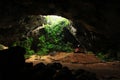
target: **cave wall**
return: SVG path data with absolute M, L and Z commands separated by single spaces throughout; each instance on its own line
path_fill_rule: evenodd
M 0 5 L 0 26 L 1 24 L 0 28 L 6 27 L 10 27 L 6 24 L 10 24 L 14 23 L 19 16 L 28 15 L 35 15 L 44 14 L 42 15 L 49 14 L 53 14 L 60 15 L 67 18 L 72 20 L 73 21 L 77 21 L 79 22 L 81 20 L 92 26 L 96 28 L 96 30 L 107 35 L 108 36 L 113 36 L 115 34 L 120 32 L 118 28 L 119 28 L 120 24 L 119 17 L 120 19 L 119 12 L 119 7 L 120 9 L 119 2 L 116 0 L 110 0 L 112 1 L 104 0 L 74 0 L 76 1 L 70 0 L 35 0 L 13 0 L 9 1 L 5 0 L 1 0 Z
M 6 31 L 6 32 L 0 33 L 0 35 L 2 35 L 7 32 L 7 29 L 8 29 L 8 32 L 11 32 L 7 35 L 13 37 L 14 32 L 12 35 L 13 30 L 10 31 L 9 27 L 10 28 L 12 29 L 11 25 L 14 25 L 17 29 L 21 28 L 17 25 L 17 22 L 18 18 L 28 15 L 46 15 L 50 14 L 55 15 L 59 15 L 69 19 L 73 21 L 74 25 L 77 26 L 78 30 L 78 32 L 81 28 L 79 27 L 83 27 L 84 30 L 87 30 L 87 32 L 93 32 L 93 33 L 102 35 L 106 37 L 110 43 L 115 44 L 110 46 L 118 45 L 119 48 L 120 44 L 120 36 L 119 38 L 120 31 L 120 27 L 119 29 L 120 23 L 119 25 L 120 21 L 119 8 L 120 10 L 119 1 L 117 0 L 73 0 L 75 1 L 71 0 L 10 0 L 12 1 L 5 0 L 1 0 L 0 3 L 0 28 L 1 32 L 4 28 Z M 2 37 L 2 41 L 4 41 L 4 40 Z

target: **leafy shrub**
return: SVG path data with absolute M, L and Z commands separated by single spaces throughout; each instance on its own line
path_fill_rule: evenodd
M 107 60 L 105 54 L 104 54 L 101 52 L 100 51 L 97 55 L 98 58 L 104 61 L 106 61 Z
M 33 38 L 29 37 L 30 38 L 25 38 L 27 39 L 21 41 L 17 41 L 12 45 L 15 46 L 19 46 L 24 47 L 27 53 L 26 55 L 32 55 L 34 52 L 34 50 L 31 50 L 32 42 L 33 42 Z
M 65 43 L 63 40 L 64 37 L 63 32 L 63 28 L 67 27 L 67 25 L 68 27 L 70 23 L 67 19 L 63 18 L 54 18 L 54 21 L 50 16 L 47 16 L 43 18 L 45 19 L 43 24 L 44 24 L 43 26 L 45 30 L 45 34 L 41 35 L 38 39 L 39 40 L 37 46 L 38 50 L 37 48 L 37 54 L 41 55 L 45 55 L 49 53 L 50 52 L 57 51 L 61 51 L 68 52 L 72 51 L 71 45 L 73 44 L 69 43 Z M 20 46 L 25 48 L 27 53 L 25 57 L 26 57 L 27 59 L 28 55 L 33 55 L 31 54 L 35 53 L 35 51 L 31 49 L 33 42 L 33 38 L 29 37 L 24 40 L 20 41 L 16 41 L 14 44 L 14 46 Z M 21 24 L 26 25 L 26 24 L 21 23 Z M 28 24 L 27 27 L 29 26 Z
M 46 54 L 53 51 L 61 51 L 68 52 L 72 51 L 71 45 L 73 44 L 69 43 L 65 43 L 63 40 L 64 35 L 63 34 L 63 28 L 69 26 L 70 23 L 69 22 L 67 19 L 61 19 L 56 22 L 51 22 L 51 24 L 49 20 L 49 24 L 47 23 L 44 25 L 46 33 L 43 35 L 39 37 L 39 42 L 38 46 L 40 50 L 39 49 L 38 54 Z

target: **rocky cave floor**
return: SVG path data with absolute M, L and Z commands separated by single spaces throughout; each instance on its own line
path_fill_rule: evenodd
M 75 53 L 68 53 L 62 52 L 58 52 L 55 54 L 43 56 L 32 55 L 30 58 L 26 59 L 26 61 L 27 63 L 32 62 L 33 64 L 34 65 L 39 63 L 42 62 L 46 64 L 51 63 L 58 62 L 62 64 L 63 66 L 67 66 L 69 69 L 73 70 L 82 69 L 90 71 L 96 73 L 97 77 L 101 80 L 120 80 L 120 61 L 104 62 L 102 61 L 94 55 L 92 54 Z

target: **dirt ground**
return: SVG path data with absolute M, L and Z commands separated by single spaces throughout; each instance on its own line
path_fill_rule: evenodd
M 120 80 L 120 61 L 106 62 L 104 62 L 102 61 L 93 54 L 88 54 L 78 53 L 80 54 L 76 53 L 72 53 L 58 52 L 59 53 L 49 55 L 43 56 L 32 55 L 29 59 L 26 59 L 26 62 L 33 62 L 33 65 L 38 64 L 36 63 L 42 62 L 46 64 L 49 63 L 60 62 L 63 66 L 67 66 L 68 67 L 72 70 L 72 69 L 76 70 L 79 69 L 83 69 L 96 73 L 97 77 L 101 80 Z

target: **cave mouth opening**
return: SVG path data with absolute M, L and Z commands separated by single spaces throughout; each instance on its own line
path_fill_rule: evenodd
M 2 38 L 6 40 L 7 40 L 8 44 L 10 43 L 9 47 L 14 46 L 21 46 L 25 48 L 27 52 L 27 55 L 30 55 L 35 53 L 41 55 L 45 55 L 49 53 L 62 52 L 69 52 L 73 51 L 73 46 L 76 41 L 74 36 L 76 31 L 74 27 L 71 25 L 73 24 L 72 21 L 64 17 L 55 15 L 27 15 L 29 16 L 24 16 L 17 19 L 16 23 L 19 28 L 16 28 L 14 23 L 13 27 L 12 25 L 12 23 L 10 28 L 12 31 L 12 27 L 14 31 L 15 32 L 10 32 L 10 30 L 6 33 L 6 37 L 4 37 Z M 14 37 L 12 37 L 12 40 L 10 36 L 7 36 L 7 33 L 13 34 Z M 10 38 L 9 41 L 8 39 L 9 38 Z M 73 37 L 74 39 L 74 40 L 72 39 Z
M 93 35 L 95 34 L 88 31 L 86 33 L 83 28 L 83 32 L 80 24 L 78 24 L 79 28 L 77 29 L 76 25 L 73 26 L 73 22 L 70 20 L 66 18 L 60 16 L 54 15 L 26 15 L 28 16 L 23 16 L 19 18 L 17 18 L 16 22 L 15 20 L 13 25 L 12 22 L 8 24 L 5 25 L 8 26 L 6 25 L 10 26 L 5 28 L 0 28 L 0 34 L 1 32 L 0 39 L 0 50 L 5 49 L 7 49 L 12 46 L 21 46 L 25 48 L 27 52 L 26 57 L 26 58 L 30 56 L 29 55 L 37 54 L 40 55 L 53 54 L 57 52 L 70 52 L 79 51 L 80 48 L 80 52 L 78 53 L 85 53 L 85 50 L 87 52 L 86 53 L 94 53 L 95 49 L 98 49 L 100 52 L 97 54 L 99 58 L 100 57 L 105 58 L 104 55 L 100 49 L 100 48 L 104 46 L 97 45 L 99 44 L 94 42 L 94 41 L 96 38 L 99 39 L 99 37 L 100 36 Z M 79 44 L 78 37 L 80 41 L 81 40 L 82 40 L 80 46 Z M 78 36 L 76 39 L 76 34 L 80 34 Z M 91 51 L 87 50 L 88 48 L 92 49 Z M 89 46 L 89 42 L 93 43 Z M 78 29 L 80 33 L 77 33 L 77 31 Z M 11 44 L 7 46 L 7 44 Z M 75 47 L 79 47 L 79 49 L 77 48 Z M 95 38 L 92 40 L 90 39 Z M 104 50 L 103 47 L 102 49 Z M 16 27 L 17 25 L 17 29 Z M 5 47 L 4 45 L 5 43 Z M 97 47 L 99 48 L 96 48 Z
M 76 36 L 77 31 L 76 27 L 73 26 L 73 22 L 71 20 L 61 16 L 55 15 L 27 15 L 19 17 L 14 22 L 14 24 L 11 24 L 7 25 L 11 27 L 9 27 L 6 29 L 2 29 L 2 31 L 4 34 L 4 36 L 0 36 L 2 40 L 1 43 L 2 44 L 3 42 L 3 45 L 7 46 L 8 43 L 8 47 L 15 46 L 21 46 L 25 48 L 27 52 L 27 55 L 30 55 L 35 53 L 40 55 L 44 55 L 53 52 L 51 53 L 60 52 L 74 52 L 76 47 L 77 47 L 81 48 L 81 51 L 82 52 L 84 52 L 84 48 L 83 50 L 81 47 L 81 45 L 79 45 L 79 42 Z M 18 28 L 15 27 L 17 26 Z M 11 37 L 12 36 L 14 37 Z M 4 47 L 3 48 L 4 50 Z M 78 49 L 77 50 L 78 52 Z
M 69 52 L 72 51 L 72 46 L 73 44 L 67 41 L 65 41 L 65 36 L 66 38 L 65 33 L 66 35 L 65 29 L 68 29 L 71 24 L 70 20 L 67 19 L 63 17 L 55 15 L 43 15 L 45 16 L 41 16 L 43 17 L 43 21 L 42 26 L 43 27 L 42 32 L 40 32 L 41 30 L 40 31 L 41 27 L 39 30 L 37 34 L 41 34 L 39 35 L 38 36 L 38 42 L 37 46 L 39 50 L 37 50 L 37 53 L 40 54 L 47 54 L 53 52 L 51 53 L 58 51 L 56 52 L 61 51 Z

